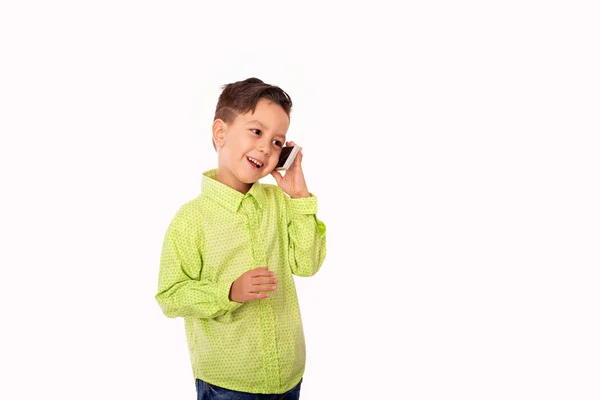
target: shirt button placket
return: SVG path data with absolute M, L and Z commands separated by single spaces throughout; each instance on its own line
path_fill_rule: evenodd
M 276 339 L 275 322 L 275 316 L 271 302 L 271 297 L 259 300 L 260 323 L 264 371 L 266 380 L 264 390 L 267 392 L 275 392 L 280 389 L 279 364 Z M 243 210 L 247 217 L 255 265 L 262 266 L 266 266 L 266 254 L 262 230 L 260 228 L 260 218 L 256 201 L 253 197 L 246 197 L 243 202 Z

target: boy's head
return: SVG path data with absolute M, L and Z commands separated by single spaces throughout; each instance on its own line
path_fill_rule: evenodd
M 292 101 L 288 94 L 279 87 L 267 84 L 256 78 L 250 78 L 245 80 L 224 85 L 217 104 L 212 130 L 213 145 L 218 154 L 218 165 L 217 180 L 218 180 L 237 190 L 245 193 L 254 182 L 270 173 L 276 166 L 281 149 L 286 144 L 286 134 L 289 126 Z

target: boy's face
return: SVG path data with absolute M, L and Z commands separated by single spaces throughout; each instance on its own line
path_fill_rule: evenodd
M 218 155 L 218 165 L 217 180 L 243 193 L 247 192 L 254 182 L 272 172 L 277 164 L 281 149 L 285 145 L 286 135 L 290 121 L 284 110 L 278 105 L 266 99 L 260 99 L 254 111 L 238 115 L 233 122 L 227 124 L 221 120 L 216 120 L 213 124 L 213 138 L 217 147 Z

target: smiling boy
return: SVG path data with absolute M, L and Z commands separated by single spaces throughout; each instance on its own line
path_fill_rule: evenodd
M 302 170 L 302 150 L 284 176 L 275 170 L 282 146 L 296 144 L 286 141 L 292 103 L 290 97 L 279 87 L 267 84 L 255 77 L 225 85 L 218 101 L 212 128 L 213 145 L 218 153 L 218 168 L 203 173 L 201 194 L 179 208 L 166 232 L 161 257 L 157 301 L 167 317 L 184 317 L 189 351 L 199 399 L 221 398 L 252 399 L 298 399 L 305 366 L 305 344 L 299 307 L 293 276 L 312 276 L 320 269 L 326 254 L 325 225 L 316 218 L 317 200 L 308 190 Z M 278 185 L 263 184 L 258 181 L 270 173 Z

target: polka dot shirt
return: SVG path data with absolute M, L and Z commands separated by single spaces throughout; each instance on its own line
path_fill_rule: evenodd
M 305 343 L 299 306 L 293 276 L 312 276 L 320 269 L 326 255 L 325 225 L 316 218 L 317 197 L 291 199 L 277 186 L 256 182 L 245 195 L 216 180 L 216 169 L 203 173 L 201 194 L 178 209 L 165 234 L 160 262 L 159 285 L 156 299 L 166 316 L 184 318 L 189 350 L 194 376 L 215 385 L 234 390 L 252 393 L 283 393 L 294 387 L 303 376 L 305 365 Z M 268 298 L 240 303 L 229 300 L 230 285 L 246 271 L 267 265 L 278 281 L 277 288 Z

